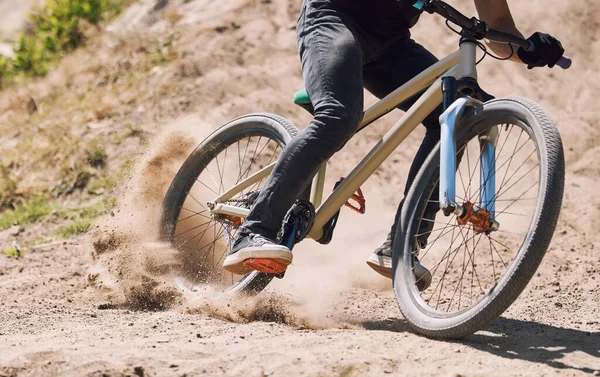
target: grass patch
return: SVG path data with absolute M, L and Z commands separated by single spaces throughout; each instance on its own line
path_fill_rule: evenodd
M 20 258 L 22 254 L 22 250 L 20 248 L 14 247 L 13 248 L 6 250 L 2 253 L 7 257 L 18 258 Z
M 55 213 L 57 217 L 67 220 L 79 221 L 80 220 L 91 220 L 106 214 L 116 206 L 117 202 L 115 198 L 111 197 L 107 197 L 91 205 L 83 206 L 72 208 L 63 207 L 56 210 Z
M 76 184 L 77 188 L 83 188 L 87 186 L 87 193 L 90 195 L 96 195 L 100 196 L 99 200 L 90 205 L 80 206 L 73 208 L 66 207 L 58 202 L 48 194 L 48 196 L 37 196 L 17 204 L 13 203 L 5 210 L 0 212 L 0 230 L 7 229 L 14 225 L 25 225 L 33 223 L 51 215 L 56 218 L 77 221 L 90 220 L 106 214 L 116 207 L 117 203 L 117 199 L 112 195 L 116 187 L 121 183 L 131 178 L 133 173 L 134 161 L 128 158 L 120 167 L 114 177 L 108 177 L 104 176 L 90 181 L 91 175 L 88 173 L 85 180 L 77 178 L 76 182 L 82 181 L 82 184 Z M 4 198 L 3 197 L 0 190 L 0 199 Z M 66 230 L 69 235 L 70 230 Z
M 79 217 L 83 219 L 93 219 L 103 215 L 107 213 L 115 207 L 117 203 L 115 198 L 109 197 L 93 205 L 85 207 L 81 207 L 75 210 Z
M 26 225 L 37 221 L 51 213 L 53 209 L 49 199 L 41 197 L 37 197 L 26 201 L 20 205 L 17 205 L 14 209 L 5 211 L 0 214 L 0 230 L 6 229 L 14 225 Z
M 26 243 L 26 246 L 30 246 L 28 247 L 35 246 L 45 244 L 46 244 L 53 241 L 54 239 L 53 237 L 47 236 L 41 236 L 33 239 L 33 240 Z
M 93 167 L 97 167 L 104 168 L 106 165 L 107 156 L 104 150 L 97 140 L 93 140 L 88 146 L 87 151 L 87 159 L 89 164 Z
M 133 159 L 126 159 L 128 160 L 124 161 L 122 165 L 120 166 L 116 176 L 116 180 L 119 182 L 123 182 L 132 178 L 134 173 L 135 164 L 135 160 Z
M 101 195 L 108 191 L 116 187 L 116 183 L 111 179 L 104 176 L 94 180 L 88 185 L 87 190 L 88 194 L 93 195 Z
M 116 206 L 116 199 L 111 196 L 92 205 L 73 208 L 65 208 L 47 198 L 37 197 L 24 202 L 11 210 L 6 210 L 0 214 L 0 230 L 8 229 L 14 225 L 25 225 L 37 222 L 47 217 L 52 216 L 68 220 L 75 220 L 75 223 L 61 229 L 62 234 L 69 235 L 85 233 L 91 224 L 91 220 L 106 214 Z
M 354 372 L 355 368 L 355 366 L 353 365 L 348 365 L 340 370 L 339 373 L 339 377 L 349 377 Z
M 63 227 L 59 229 L 55 232 L 55 236 L 61 238 L 68 238 L 74 236 L 83 234 L 87 232 L 91 226 L 91 222 L 88 220 L 81 220 L 67 226 Z
M 59 60 L 61 56 L 77 48 L 85 40 L 85 34 L 82 25 L 82 20 L 92 25 L 97 25 L 102 21 L 119 13 L 123 4 L 129 1 L 117 0 L 48 0 L 44 6 L 33 13 L 29 15 L 31 26 L 30 30 L 26 33 L 21 34 L 14 50 L 14 59 L 4 57 L 0 59 L 0 83 L 7 83 L 17 76 L 45 76 L 49 71 L 52 65 Z

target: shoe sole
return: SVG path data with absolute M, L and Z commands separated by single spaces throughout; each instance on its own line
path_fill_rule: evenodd
M 387 278 L 392 279 L 392 259 L 389 257 L 383 257 L 373 253 L 367 260 L 367 264 L 374 270 L 381 275 Z M 430 271 L 420 264 L 415 264 L 414 272 L 416 281 L 417 288 L 422 292 L 430 286 L 432 281 L 432 277 Z
M 387 278 L 392 279 L 392 265 L 391 258 L 383 257 L 373 253 L 367 260 L 366 263 L 374 270 L 381 275 Z
M 259 247 L 253 248 L 249 247 L 227 256 L 223 264 L 224 269 L 238 275 L 244 275 L 255 270 L 259 270 L 260 272 L 275 273 L 277 274 L 282 272 L 292 263 L 293 255 L 287 248 L 283 249 L 281 247 L 268 249 L 264 247 Z M 267 260 L 274 262 L 270 264 Z M 260 266 L 266 266 L 264 269 Z M 268 266 L 274 266 L 269 269 Z

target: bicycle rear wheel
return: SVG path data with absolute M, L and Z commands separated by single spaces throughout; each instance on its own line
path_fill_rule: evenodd
M 233 274 L 222 268 L 223 260 L 230 250 L 238 228 L 241 223 L 240 219 L 211 214 L 206 203 L 213 200 L 236 184 L 277 160 L 282 149 L 299 132 L 289 121 L 272 114 L 250 114 L 234 120 L 218 129 L 200 144 L 187 159 L 174 178 L 163 202 L 160 223 L 160 240 L 169 243 L 179 251 L 182 268 L 179 278 L 189 290 L 210 289 L 232 293 L 257 293 L 264 289 L 275 276 L 271 274 L 265 274 L 254 271 L 243 276 Z M 266 179 L 262 179 L 229 200 L 231 204 L 247 208 L 252 206 Z
M 563 196 L 564 180 L 564 158 L 561 140 L 556 126 L 539 106 L 529 100 L 518 98 L 507 98 L 490 101 L 474 111 L 462 123 L 457 131 L 457 156 L 459 160 L 456 182 L 457 201 L 463 206 L 468 202 L 483 207 L 482 187 L 490 178 L 480 176 L 481 146 L 478 136 L 485 135 L 492 129 L 499 130 L 495 151 L 495 203 L 495 219 L 500 225 L 498 231 L 486 232 L 470 223 L 458 222 L 456 214 L 446 217 L 438 210 L 439 146 L 429 157 L 416 178 L 406 199 L 394 245 L 394 288 L 400 309 L 415 330 L 427 336 L 439 338 L 461 338 L 482 329 L 504 312 L 520 294 L 534 274 L 549 245 L 557 222 Z M 422 292 L 418 291 L 413 272 L 413 250 L 417 250 L 420 263 L 430 269 L 432 282 L 429 288 Z

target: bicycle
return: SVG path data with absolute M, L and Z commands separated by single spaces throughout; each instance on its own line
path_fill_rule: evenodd
M 494 30 L 475 18 L 468 18 L 441 0 L 416 1 L 415 5 L 430 13 L 436 13 L 461 28 L 459 49 L 367 109 L 357 133 L 411 97 L 425 90 L 419 99 L 350 173 L 336 184 L 334 190 L 327 198 L 323 198 L 326 164 L 321 167 L 307 190 L 286 215 L 278 240 L 290 248 L 307 237 L 326 245 L 331 240 L 341 207 L 347 206 L 362 214 L 366 209 L 360 186 L 425 118 L 443 102 L 445 112 L 440 118 L 442 139 L 421 168 L 408 193 L 396 231 L 393 252 L 393 285 L 399 307 L 405 318 L 417 332 L 436 338 L 461 338 L 484 328 L 504 312 L 523 290 L 537 269 L 550 243 L 559 215 L 564 187 L 564 156 L 559 132 L 549 116 L 533 101 L 516 97 L 495 99 L 480 88 L 477 81 L 477 50 L 484 38 L 525 48 L 534 48 L 527 40 Z M 272 170 L 278 153 L 297 133 L 297 128 L 284 118 L 271 114 L 249 114 L 227 123 L 207 137 L 189 156 L 175 177 L 164 199 L 160 224 L 160 238 L 180 250 L 183 266 L 181 273 L 191 287 L 217 286 L 230 293 L 258 293 L 277 275 L 266 269 L 237 277 L 221 268 L 221 263 L 260 190 L 262 183 Z M 412 272 L 415 254 L 430 270 L 431 285 L 421 293 L 417 287 L 419 283 Z M 301 91 L 294 96 L 294 102 L 309 111 L 313 111 L 308 93 Z M 558 64 L 566 70 L 571 63 L 564 56 Z

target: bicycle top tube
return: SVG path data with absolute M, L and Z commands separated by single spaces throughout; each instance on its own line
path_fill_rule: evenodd
M 440 15 L 446 19 L 462 28 L 461 35 L 479 40 L 486 39 L 497 42 L 513 44 L 522 48 L 528 51 L 532 51 L 536 48 L 530 41 L 517 36 L 490 28 L 488 24 L 474 17 L 469 18 L 450 5 L 440 0 L 418 0 L 413 3 L 414 7 L 430 13 L 435 13 Z M 572 63 L 570 58 L 563 56 L 556 64 L 564 69 L 568 69 Z

